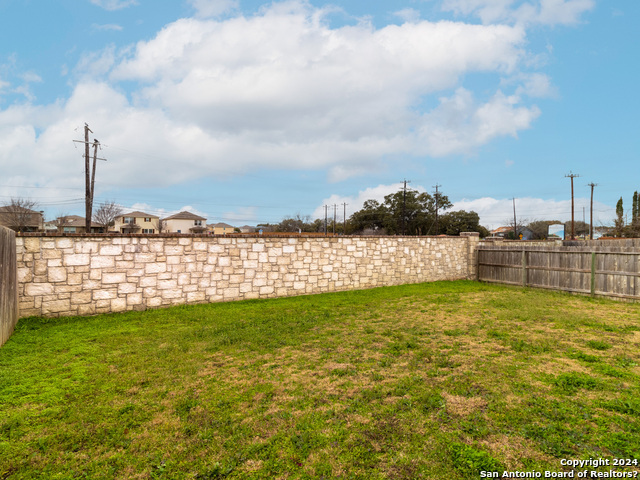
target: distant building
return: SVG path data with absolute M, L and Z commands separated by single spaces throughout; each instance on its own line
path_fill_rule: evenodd
M 46 222 L 44 227 L 46 232 L 69 233 L 86 233 L 86 226 L 85 217 L 74 215 L 66 215 L 68 216 L 59 217 L 53 221 L 50 222 Z M 92 221 L 90 228 L 90 233 L 100 233 L 104 232 L 104 227 Z
M 206 218 L 197 215 L 187 211 L 184 211 L 162 219 L 163 227 L 163 232 L 180 233 L 202 233 L 206 232 Z
M 222 222 L 218 223 L 211 226 L 210 231 L 215 235 L 222 235 L 230 233 L 234 233 L 235 229 L 236 228 L 231 225 Z
M 514 230 L 513 226 L 502 226 L 491 231 L 491 237 L 508 238 Z M 531 240 L 533 237 L 533 232 L 529 228 L 525 227 L 517 227 L 518 234 L 522 240 Z
M 33 232 L 44 231 L 44 219 L 42 211 L 36 211 L 16 205 L 9 205 L 7 206 L 0 207 L 0 225 L 7 227 L 18 232 Z
M 159 229 L 160 221 L 158 216 L 139 211 L 136 211 L 120 215 L 115 219 L 114 224 L 111 230 L 121 233 L 133 233 L 152 234 L 159 233 Z
M 246 226 L 239 227 L 240 232 L 243 233 L 256 233 L 258 230 L 258 228 L 253 226 L 245 225 Z

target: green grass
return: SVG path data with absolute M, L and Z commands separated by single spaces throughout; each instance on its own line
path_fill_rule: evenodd
M 563 471 L 560 458 L 640 458 L 640 306 L 550 292 L 466 282 L 443 282 L 293 298 L 192 306 L 82 318 L 21 319 L 14 335 L 0 351 L 0 479 L 109 479 L 116 478 L 163 479 L 279 478 L 324 479 L 478 478 L 480 470 Z

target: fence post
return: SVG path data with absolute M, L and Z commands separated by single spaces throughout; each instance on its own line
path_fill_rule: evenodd
M 522 249 L 522 286 L 526 288 L 527 282 L 527 271 L 526 266 L 527 268 L 526 257 L 526 250 Z
M 15 233 L 7 228 L 0 226 L 0 347 L 11 337 L 18 320 L 18 298 L 17 275 L 16 248 Z
M 592 297 L 595 296 L 596 279 L 596 253 L 595 251 L 591 253 L 591 267 L 590 288 L 590 293 Z

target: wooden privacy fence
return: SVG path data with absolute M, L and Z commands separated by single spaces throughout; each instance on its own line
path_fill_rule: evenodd
M 16 248 L 15 233 L 7 228 L 0 226 L 0 347 L 10 338 L 18 319 L 17 271 L 16 256 Z
M 544 288 L 600 296 L 640 300 L 640 247 L 604 247 L 599 245 L 589 246 L 585 244 L 576 246 L 541 247 L 517 246 L 479 246 L 477 258 L 477 279 L 481 281 Z

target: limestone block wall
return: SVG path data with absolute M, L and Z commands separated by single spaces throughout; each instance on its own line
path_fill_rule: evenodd
M 475 249 L 478 242 L 477 234 L 456 237 L 238 237 L 110 235 L 72 236 L 21 236 L 16 239 L 19 304 L 20 317 L 35 315 L 50 316 L 83 315 L 144 309 L 188 303 L 200 303 L 309 294 L 440 280 L 473 278 L 475 274 Z

